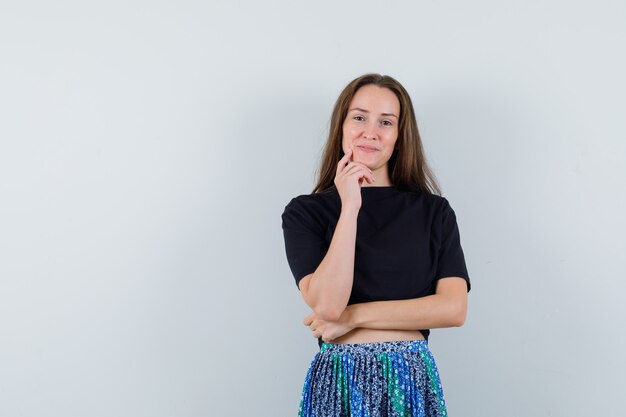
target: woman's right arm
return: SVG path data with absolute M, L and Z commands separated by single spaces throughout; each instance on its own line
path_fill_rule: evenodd
M 315 272 L 304 277 L 299 283 L 299 288 L 306 303 L 324 320 L 333 321 L 338 319 L 346 308 L 352 288 L 353 282 L 356 236 L 358 210 L 350 209 L 344 210 L 343 207 L 328 250 Z
M 357 219 L 361 204 L 361 193 L 360 189 L 362 181 L 375 182 L 370 169 L 366 166 L 349 160 L 352 153 L 351 148 L 339 162 L 335 179 L 335 184 L 340 195 L 342 204 L 341 212 L 327 253 L 314 272 L 302 278 L 299 283 L 299 287 L 304 300 L 322 320 L 333 321 L 338 320 L 346 307 L 352 290 L 354 270 L 357 223 Z

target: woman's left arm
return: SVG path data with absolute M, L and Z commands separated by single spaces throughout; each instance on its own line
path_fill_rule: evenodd
M 461 327 L 465 322 L 467 310 L 467 287 L 465 279 L 458 277 L 446 277 L 438 280 L 435 294 L 418 298 L 405 300 L 378 301 L 348 305 L 339 321 L 345 321 L 353 328 L 412 330 L 453 327 Z
M 322 337 L 324 341 L 333 340 L 356 328 L 414 330 L 462 326 L 465 322 L 467 307 L 467 286 L 465 280 L 460 277 L 445 277 L 438 280 L 435 294 L 418 298 L 403 300 L 375 301 L 348 305 L 337 321 L 327 321 L 319 319 L 314 311 L 304 319 L 303 323 L 311 328 L 314 338 Z

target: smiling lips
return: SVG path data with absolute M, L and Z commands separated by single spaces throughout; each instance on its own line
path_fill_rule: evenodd
M 361 151 L 367 153 L 369 153 L 374 152 L 379 150 L 373 147 L 370 147 L 362 145 L 358 145 L 357 148 Z

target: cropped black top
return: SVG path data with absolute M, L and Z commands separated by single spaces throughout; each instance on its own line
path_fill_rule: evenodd
M 446 277 L 461 277 L 466 280 L 468 293 L 471 288 L 454 211 L 446 198 L 431 193 L 399 190 L 394 186 L 367 186 L 361 188 L 362 203 L 357 219 L 357 224 L 353 286 L 348 305 L 362 302 L 410 299 L 434 294 L 437 280 Z M 285 208 L 281 217 L 287 260 L 297 285 L 303 277 L 315 271 L 327 252 L 341 211 L 341 202 L 337 189 L 333 187 L 323 192 L 301 195 L 292 199 Z M 427 340 L 430 329 L 420 329 Z M 320 348 L 323 340 L 318 338 Z

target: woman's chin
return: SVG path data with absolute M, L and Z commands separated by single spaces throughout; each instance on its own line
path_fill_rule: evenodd
M 358 162 L 363 164 L 367 166 L 371 169 L 370 164 L 370 160 L 369 162 L 366 158 L 362 158 L 356 155 L 351 159 L 355 162 Z

